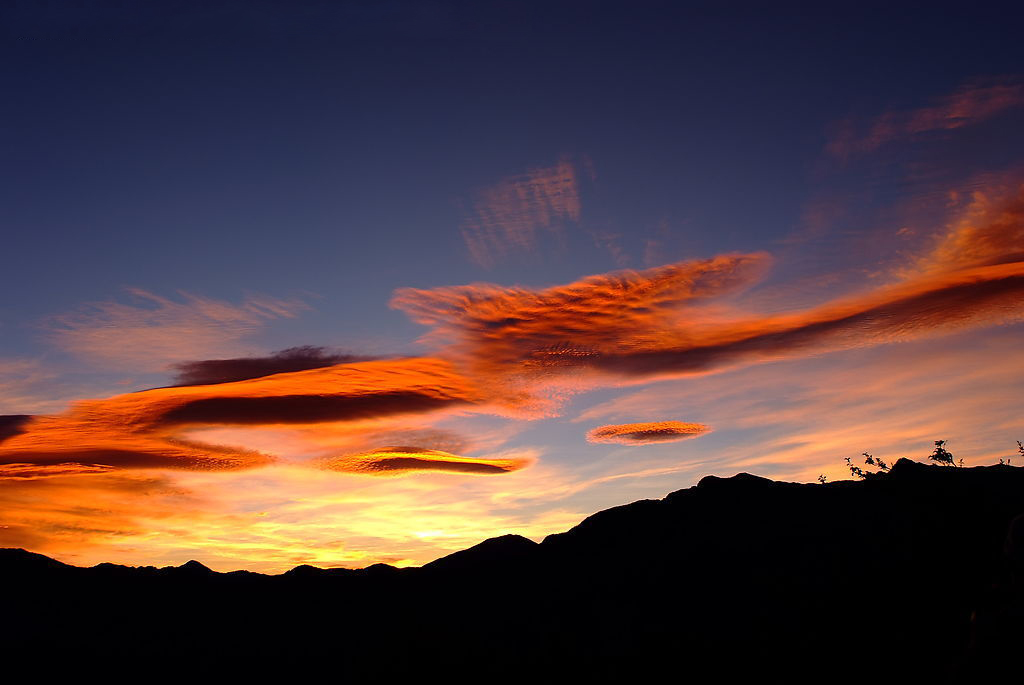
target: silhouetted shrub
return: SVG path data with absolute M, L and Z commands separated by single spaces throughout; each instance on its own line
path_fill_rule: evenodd
M 1021 441 L 1017 441 L 1018 451 L 1021 457 L 1024 457 L 1024 445 Z M 1011 458 L 1008 457 L 1004 460 L 1003 458 L 999 458 L 999 465 L 1011 465 Z
M 861 455 L 865 458 L 863 464 L 874 468 L 874 470 L 866 469 L 854 464 L 851 458 L 846 457 L 845 462 L 852 476 L 862 479 L 866 479 L 884 474 L 890 470 L 890 465 L 882 459 L 866 452 Z M 943 465 L 954 467 L 964 467 L 963 459 L 956 460 L 953 454 L 946 449 L 947 441 L 943 440 L 934 440 L 935 450 L 929 455 L 929 459 Z M 1017 441 L 1019 453 L 1024 457 L 1024 443 Z M 1009 459 L 1005 462 L 1000 458 L 1000 464 L 1009 463 Z M 820 477 L 818 482 L 823 482 Z
M 859 478 L 864 479 L 876 476 L 889 471 L 891 467 L 883 460 L 874 456 L 866 452 L 861 455 L 865 457 L 864 464 L 875 467 L 875 471 L 866 470 L 853 464 L 851 458 L 845 458 L 846 463 L 852 475 Z
M 947 441 L 943 440 L 937 440 L 935 443 L 935 450 L 928 458 L 932 460 L 944 465 L 954 467 L 957 465 L 952 454 L 944 448 Z M 962 458 L 959 464 L 962 468 L 963 464 Z

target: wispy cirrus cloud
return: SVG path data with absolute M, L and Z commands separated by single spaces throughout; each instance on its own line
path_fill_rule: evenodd
M 128 292 L 135 301 L 130 304 L 113 301 L 104 301 L 87 304 L 74 311 L 52 316 L 41 322 L 45 333 L 51 341 L 75 355 L 95 362 L 142 370 L 162 370 L 168 363 L 240 352 L 239 342 L 272 320 L 293 318 L 310 307 L 299 300 L 253 295 L 236 304 L 181 292 L 179 302 L 141 289 L 129 288 Z
M 530 252 L 537 246 L 537 234 L 543 232 L 559 234 L 567 222 L 576 222 L 580 220 L 581 207 L 577 171 L 571 162 L 564 160 L 551 167 L 534 168 L 521 175 L 510 177 L 480 191 L 469 205 L 461 227 L 462 235 L 472 258 L 479 266 L 490 267 L 511 252 Z
M 66 389 L 60 387 L 60 375 L 56 369 L 38 359 L 19 358 L 0 359 L 0 413 L 19 413 L 53 411 L 67 404 L 61 397 Z
M 858 126 L 854 121 L 844 122 L 838 133 L 828 144 L 826 150 L 833 157 L 843 160 L 873 151 L 890 142 L 911 139 L 926 133 L 956 129 L 982 122 L 1010 109 L 1024 105 L 1024 85 L 1018 82 L 1007 81 L 994 83 L 977 82 L 965 84 L 953 93 L 938 99 L 927 106 L 910 110 L 886 112 L 865 125 Z
M 919 258 L 915 259 L 903 273 L 908 276 L 918 273 L 932 273 L 960 268 L 983 267 L 1024 261 L 1024 181 L 1016 174 L 971 190 L 967 195 L 964 205 L 943 230 L 935 235 L 933 246 Z

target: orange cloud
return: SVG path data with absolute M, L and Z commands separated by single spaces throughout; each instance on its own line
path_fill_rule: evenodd
M 587 441 L 595 443 L 640 444 L 671 442 L 700 436 L 710 431 L 710 427 L 704 424 L 692 423 L 685 423 L 677 421 L 654 422 L 606 425 L 593 429 L 587 433 Z
M 1024 261 L 965 270 L 912 281 L 793 314 L 709 324 L 684 343 L 582 357 L 549 354 L 542 360 L 548 367 L 585 367 L 604 373 L 627 378 L 669 377 L 711 371 L 736 365 L 897 341 L 903 341 L 968 327 L 1018 321 L 1024 313 Z
M 563 161 L 552 167 L 531 169 L 523 175 L 505 179 L 479 193 L 462 225 L 462 234 L 473 260 L 482 267 L 489 267 L 512 249 L 531 251 L 536 246 L 536 233 L 541 230 L 557 233 L 565 221 L 578 221 L 580 216 L 580 202 L 576 171 L 571 163 Z
M 392 475 L 399 472 L 418 471 L 440 471 L 483 474 L 505 473 L 523 468 L 528 462 L 523 459 L 491 459 L 462 457 L 442 451 L 417 447 L 398 446 L 378 448 L 367 452 L 336 457 L 321 461 L 322 467 L 329 470 L 382 475 Z
M 671 265 L 643 271 L 593 276 L 571 284 L 538 291 L 481 284 L 431 290 L 398 290 L 391 305 L 407 312 L 415 321 L 434 327 L 424 340 L 442 345 L 445 354 L 454 356 L 471 377 L 487 380 L 489 387 L 534 390 L 543 384 L 581 387 L 581 371 L 591 372 L 585 383 L 630 382 L 713 371 L 736 365 L 922 337 L 959 328 L 1017 321 L 1024 310 L 1024 261 L 1018 260 L 1022 252 L 1021 194 L 1016 194 L 971 210 L 929 258 L 936 266 L 879 289 L 795 312 L 768 316 L 741 315 L 710 302 L 755 281 L 769 260 L 763 255 L 739 255 Z
M 189 511 L 198 501 L 192 494 L 176 486 L 166 476 L 126 472 L 110 472 L 73 465 L 46 466 L 47 474 L 33 474 L 32 470 L 42 468 L 24 465 L 2 467 L 6 477 L 0 484 L 0 547 L 23 547 L 46 553 L 59 553 L 66 559 L 73 559 L 84 549 L 106 549 L 108 553 L 114 551 L 119 540 L 148 534 L 143 518 L 190 517 Z
M 398 289 L 390 305 L 405 312 L 415 321 L 435 328 L 424 340 L 446 344 L 445 353 L 455 355 L 472 375 L 491 378 L 524 371 L 526 367 L 541 365 L 549 358 L 576 359 L 583 365 L 590 358 L 624 350 L 666 346 L 666 340 L 684 334 L 679 322 L 692 305 L 739 290 L 755 281 L 764 271 L 770 259 L 764 254 L 724 256 L 700 261 L 679 263 L 641 271 L 628 271 L 592 276 L 570 284 L 537 291 L 484 284 L 426 290 Z
M 273 460 L 270 456 L 246 449 L 198 443 L 164 434 L 150 432 L 118 422 L 117 416 L 111 416 L 109 421 L 91 421 L 89 413 L 72 411 L 64 415 L 35 417 L 23 427 L 23 432 L 0 444 L 0 465 L 30 464 L 42 468 L 35 474 L 41 476 L 49 472 L 61 474 L 76 464 L 90 471 L 94 467 L 111 467 L 119 469 L 171 469 L 234 470 L 266 465 Z M 0 476 L 10 475 L 10 471 L 0 472 Z M 103 401 L 93 401 L 94 407 Z
M 927 132 L 955 129 L 978 123 L 991 118 L 1006 110 L 1024 105 L 1024 85 L 1009 82 L 990 84 L 973 83 L 965 85 L 952 94 L 939 99 L 934 104 L 914 110 L 887 113 L 875 119 L 865 130 L 859 131 L 849 122 L 827 146 L 827 150 L 832 156 L 842 159 L 872 151 L 890 142 L 913 137 Z
M 0 464 L 0 481 L 7 479 L 34 479 L 60 476 L 105 473 L 112 471 L 115 467 L 107 465 L 89 465 L 72 462 L 68 463 L 22 463 Z
M 993 182 L 970 193 L 967 204 L 939 237 L 933 249 L 912 264 L 915 270 L 924 273 L 1024 261 L 1024 185 L 1018 176 L 1000 182 Z
M 448 362 L 430 357 L 337 365 L 224 384 L 161 388 L 96 400 L 80 401 L 67 413 L 18 421 L 16 433 L 0 444 L 0 463 L 109 465 L 120 468 L 159 468 L 212 470 L 249 468 L 268 464 L 273 458 L 252 450 L 208 444 L 185 439 L 178 434 L 190 426 L 229 424 L 307 424 L 321 422 L 365 420 L 385 416 L 427 412 L 478 401 L 480 395 Z

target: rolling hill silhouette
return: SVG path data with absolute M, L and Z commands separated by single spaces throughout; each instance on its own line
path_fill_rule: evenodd
M 777 676 L 804 681 L 892 680 L 981 682 L 1017 665 L 1022 638 L 1023 549 L 1024 469 L 1008 466 L 952 468 L 899 460 L 889 473 L 865 480 L 811 485 L 777 482 L 746 474 L 704 478 L 695 487 L 599 512 L 568 531 L 536 543 L 516 535 L 499 536 L 417 568 L 399 569 L 381 564 L 358 570 L 298 567 L 277 577 L 248 572 L 216 573 L 195 560 L 178 567 L 71 566 L 19 549 L 0 549 L 0 578 L 5 596 L 0 644 L 32 664 L 56 653 L 68 663 L 104 663 L 196 673 L 227 672 L 240 676 L 331 674 L 333 678 L 444 675 L 449 679 L 661 679 L 723 682 Z

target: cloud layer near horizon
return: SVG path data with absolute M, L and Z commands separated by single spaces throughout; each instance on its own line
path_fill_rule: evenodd
M 212 385 L 167 387 L 116 396 L 108 399 L 79 401 L 65 414 L 35 417 L 18 425 L 21 432 L 0 443 L 0 464 L 30 463 L 44 465 L 68 464 L 103 465 L 121 468 L 160 468 L 214 470 L 248 468 L 269 464 L 273 457 L 252 450 L 199 443 L 182 438 L 180 432 L 190 426 L 237 424 L 306 424 L 322 422 L 357 421 L 433 411 L 479 400 L 475 389 L 446 361 L 426 357 L 420 358 L 354 363 L 267 376 L 262 378 Z
M 437 348 L 436 356 L 327 364 L 337 359 L 313 347 L 265 358 L 212 360 L 184 366 L 193 379 L 221 383 L 161 388 L 78 403 L 65 414 L 14 419 L 0 450 L 0 463 L 66 469 L 76 464 L 85 468 L 234 470 L 266 465 L 275 457 L 255 450 L 213 445 L 186 437 L 183 432 L 202 426 L 352 423 L 458 410 L 526 418 L 556 414 L 564 396 L 594 387 L 629 384 L 718 371 L 740 365 L 912 339 L 966 328 L 1021 320 L 1024 307 L 1024 187 L 1012 179 L 996 190 L 976 193 L 969 205 L 893 283 L 801 310 L 771 315 L 748 314 L 735 298 L 759 279 L 771 262 L 764 254 L 729 255 L 647 269 L 591 276 L 566 285 L 537 290 L 482 284 L 424 290 L 397 290 L 392 304 L 432 330 L 424 340 Z M 230 380 L 255 373 L 269 373 L 255 378 Z M 317 367 L 274 373 L 295 366 Z

